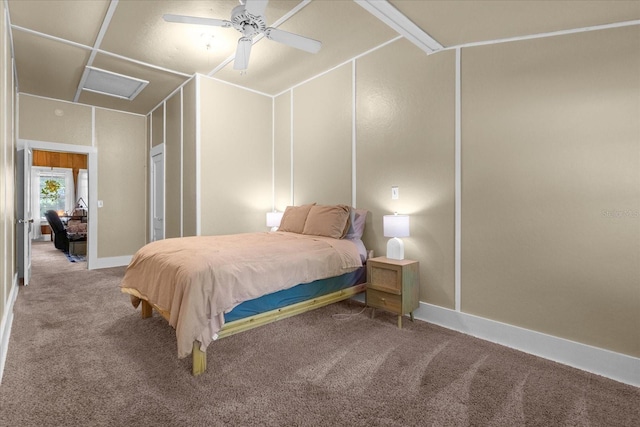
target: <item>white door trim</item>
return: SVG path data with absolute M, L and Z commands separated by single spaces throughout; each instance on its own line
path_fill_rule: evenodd
M 154 164 L 153 158 L 162 154 L 163 164 L 162 163 L 163 171 L 166 170 L 166 159 L 164 155 L 165 148 L 165 144 L 163 143 L 151 148 L 149 158 L 149 191 L 150 195 L 149 216 L 149 240 L 154 242 L 154 217 L 155 201 L 156 194 L 155 189 Z M 165 182 L 163 185 L 162 207 L 163 215 L 163 239 L 165 234 L 164 213 L 166 210 L 166 202 L 164 194 L 165 190 Z M 163 181 L 166 181 L 166 176 L 163 172 Z
M 88 163 L 89 192 L 88 209 L 88 219 L 87 242 L 88 248 L 87 255 L 87 269 L 92 269 L 96 268 L 98 261 L 97 254 L 97 232 L 98 228 L 97 203 L 98 196 L 97 192 L 98 172 L 98 152 L 97 147 L 71 144 L 59 143 L 43 141 L 23 139 L 18 139 L 17 144 L 17 149 L 26 148 L 50 151 L 86 154 Z

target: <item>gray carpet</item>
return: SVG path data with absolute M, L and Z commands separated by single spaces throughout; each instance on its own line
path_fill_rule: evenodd
M 640 389 L 633 387 L 418 321 L 406 321 L 404 330 L 397 330 L 395 318 L 378 311 L 375 320 L 357 304 L 340 303 L 214 342 L 208 352 L 208 371 L 198 378 L 190 375 L 190 359 L 177 360 L 174 330 L 158 315 L 144 321 L 117 287 L 125 268 L 87 271 L 85 263 L 70 263 L 50 242 L 35 246 L 32 285 L 20 289 L 4 376 L 0 391 L 0 424 L 7 426 L 422 426 L 640 426 Z

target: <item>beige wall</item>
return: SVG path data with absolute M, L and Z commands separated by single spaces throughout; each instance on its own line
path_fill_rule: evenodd
M 164 139 L 164 103 L 163 103 L 151 112 L 151 146 L 154 147 L 161 144 L 165 142 Z
M 8 343 L 8 324 L 1 320 L 7 319 L 11 302 L 9 298 L 13 289 L 16 272 L 15 217 L 15 193 L 14 164 L 16 144 L 13 133 L 14 113 L 14 95 L 15 87 L 13 76 L 9 38 L 5 19 L 0 19 L 0 108 L 2 112 L 0 119 L 0 261 L 0 314 L 0 358 L 7 352 L 4 343 Z M 0 9 L 2 17 L 4 17 L 4 4 Z
M 272 102 L 271 98 L 210 79 L 202 76 L 200 82 L 200 129 L 201 231 L 202 235 L 224 234 L 255 231 L 266 231 L 266 214 L 272 207 Z
M 7 199 L 5 195 L 9 187 L 7 177 L 8 172 L 7 151 L 7 146 L 11 144 L 11 140 L 7 138 L 6 125 L 6 120 L 3 115 L 0 119 L 0 174 L 2 178 L 0 182 L 0 242 L 6 242 L 0 245 L 0 254 L 2 260 L 6 260 L 8 248 L 7 249 L 6 225 L 9 219 L 6 203 Z M 9 70 L 7 45 L 9 40 L 5 19 L 0 19 L 0 101 L 3 111 L 7 104 L 8 92 L 12 89 L 6 85 L 6 75 Z M 0 262 L 0 319 L 3 319 L 5 314 L 5 307 L 8 303 L 8 297 L 13 282 L 9 278 L 13 276 L 13 272 L 16 271 L 16 267 L 8 264 L 6 261 Z M 3 342 L 4 331 L 0 328 L 0 343 Z M 4 5 L 0 10 L 4 18 Z M 2 344 L 0 344 L 0 350 L 4 350 Z
M 152 131 L 151 124 L 151 113 L 146 116 L 146 135 L 145 139 L 146 153 L 146 159 L 145 164 L 148 172 L 150 171 L 150 159 L 151 137 Z M 151 185 L 150 178 L 150 174 L 151 173 L 147 173 L 145 177 L 145 191 L 146 197 L 145 218 L 150 218 L 151 212 L 150 199 Z M 145 232 L 145 242 L 149 242 L 151 238 L 151 233 L 150 226 L 148 225 Z
M 98 199 L 103 201 L 104 207 L 98 209 L 97 259 L 104 258 L 130 256 L 146 242 L 146 209 L 147 153 L 146 118 L 142 116 L 95 108 L 95 124 L 92 124 L 92 107 L 25 95 L 20 95 L 19 102 L 20 132 L 26 132 L 26 136 L 19 132 L 18 137 L 22 139 L 30 139 L 33 127 L 25 124 L 46 122 L 48 118 L 40 118 L 40 114 L 49 115 L 49 111 L 60 109 L 66 112 L 62 117 L 54 116 L 55 119 L 66 120 L 67 112 L 73 112 L 78 121 L 64 126 L 51 125 L 56 129 L 52 136 L 53 141 L 45 134 L 38 135 L 38 140 L 48 142 L 63 142 L 76 141 L 77 136 L 83 134 L 83 129 L 95 127 L 95 145 L 97 149 L 98 168 L 97 173 Z M 92 131 L 89 131 L 89 142 L 75 145 L 93 145 Z
M 631 27 L 462 50 L 463 197 L 462 202 L 462 310 L 469 313 L 626 354 L 640 356 L 640 142 L 640 28 Z
M 182 233 L 182 131 L 182 117 L 181 92 L 179 91 L 165 102 L 166 114 L 165 143 L 164 154 L 166 171 L 165 172 L 165 238 L 181 237 Z
M 272 150 L 271 125 L 272 98 L 234 87 L 199 75 L 187 83 L 182 90 L 183 95 L 182 109 L 180 105 L 180 91 L 166 101 L 165 189 L 166 194 L 165 237 L 223 234 L 266 230 L 265 215 L 271 209 L 272 191 Z M 199 215 L 201 229 L 197 230 Z M 198 179 L 201 183 L 198 195 Z M 200 130 L 197 125 L 199 115 Z
M 197 235 L 197 208 L 196 183 L 197 179 L 196 162 L 196 86 L 194 78 L 187 83 L 152 112 L 152 127 L 154 145 L 161 145 L 164 141 L 165 175 L 165 211 L 164 215 L 165 231 L 165 238 L 170 238 Z
M 640 28 L 631 27 L 462 49 L 461 135 L 462 157 L 461 312 L 471 314 L 632 356 L 640 356 L 640 119 Z M 384 254 L 387 239 L 382 236 L 382 215 L 396 211 L 411 214 L 411 237 L 405 239 L 406 257 L 420 261 L 420 300 L 455 310 L 455 52 L 449 51 L 427 56 L 402 39 L 356 60 L 356 206 L 370 210 L 364 242 L 379 255 Z M 290 193 L 286 176 L 293 170 L 296 205 L 334 194 L 341 199 L 350 185 L 333 179 L 334 164 L 330 164 L 337 139 L 348 145 L 346 124 L 353 118 L 348 110 L 349 79 L 344 67 L 295 88 L 292 113 L 287 112 L 289 91 L 275 99 L 275 198 L 280 206 Z M 293 126 L 294 165 L 287 161 L 288 131 Z M 321 158 L 328 171 L 322 179 L 310 158 Z M 400 200 L 390 200 L 391 185 L 400 187 Z M 336 116 L 322 95 L 334 96 Z M 337 174 L 351 169 L 343 163 Z M 314 95 L 316 115 L 310 114 Z M 327 143 L 324 152 L 317 145 Z
M 274 151 L 273 155 L 274 159 L 273 169 L 274 179 L 274 208 L 279 211 L 283 212 L 287 206 L 291 204 L 292 197 L 291 188 L 292 177 L 291 148 L 291 90 L 274 99 Z
M 411 214 L 411 238 L 405 239 L 406 257 L 419 260 L 421 277 L 420 292 L 421 300 L 450 308 L 454 307 L 454 114 L 455 58 L 452 52 L 427 57 L 409 42 L 398 41 L 356 61 L 356 206 L 370 211 L 364 238 L 366 245 L 378 255 L 385 255 L 387 239 L 382 236 L 382 216 L 396 211 Z M 311 202 L 352 204 L 353 145 L 352 138 L 354 124 L 352 87 L 353 81 L 352 64 L 350 63 L 294 89 L 292 114 L 289 91 L 275 99 L 275 199 L 280 210 L 289 203 L 291 170 L 293 169 L 295 205 Z M 400 186 L 400 200 L 391 201 L 391 185 Z M 293 167 L 290 158 L 290 119 L 293 118 Z
M 352 64 L 347 64 L 293 90 L 293 156 L 294 202 L 298 205 L 311 202 L 322 204 L 352 204 Z
M 357 206 L 371 211 L 363 241 L 378 255 L 386 254 L 387 238 L 383 237 L 382 217 L 396 212 L 410 215 L 410 237 L 405 239 L 405 257 L 420 261 L 420 300 L 454 309 L 454 154 L 455 56 L 453 51 L 427 56 L 407 41 L 400 40 L 357 60 L 357 166 Z M 391 200 L 391 189 L 394 185 L 399 187 L 399 200 Z
M 104 206 L 98 209 L 98 227 L 97 246 L 99 258 L 123 256 L 133 254 L 146 243 L 146 219 L 145 215 L 146 197 L 146 178 L 147 174 L 146 163 L 147 151 L 145 142 L 146 118 L 141 116 L 96 108 L 95 116 L 96 145 L 98 149 L 98 199 L 103 201 Z
M 183 236 L 192 236 L 197 235 L 197 221 L 196 166 L 197 162 L 196 143 L 196 86 L 195 79 L 191 79 L 183 88 L 183 175 L 182 179 L 183 185 Z
M 19 127 L 19 134 L 22 139 L 88 146 L 92 146 L 92 127 L 91 108 L 84 105 L 80 105 L 43 98 L 27 96 L 21 96 L 19 106 L 21 111 L 28 111 L 30 114 L 20 114 Z

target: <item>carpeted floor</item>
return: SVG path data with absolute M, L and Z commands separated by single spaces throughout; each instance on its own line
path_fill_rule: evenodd
M 20 289 L 0 395 L 0 424 L 6 426 L 451 426 L 640 426 L 640 389 L 525 354 L 418 321 L 406 321 L 404 330 L 397 330 L 395 317 L 378 312 L 374 320 L 359 304 L 340 303 L 214 342 L 208 352 L 208 372 L 196 378 L 190 375 L 190 358 L 177 360 L 174 330 L 158 315 L 144 321 L 117 287 L 125 268 L 87 271 L 85 263 L 70 263 L 50 244 L 35 246 L 32 284 Z

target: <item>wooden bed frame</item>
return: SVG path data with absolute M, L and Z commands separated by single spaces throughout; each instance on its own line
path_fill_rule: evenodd
M 365 291 L 366 283 L 363 283 L 318 297 L 266 312 L 226 323 L 218 333 L 218 339 L 226 337 L 248 330 L 296 315 L 304 313 L 333 303 L 351 298 L 357 294 Z M 194 340 L 192 354 L 192 374 L 196 376 L 206 372 L 206 352 L 200 351 L 200 343 Z M 131 295 L 141 299 L 141 315 L 143 319 L 151 317 L 154 309 L 168 321 L 170 317 L 170 312 L 161 309 L 148 301 L 140 295 Z

